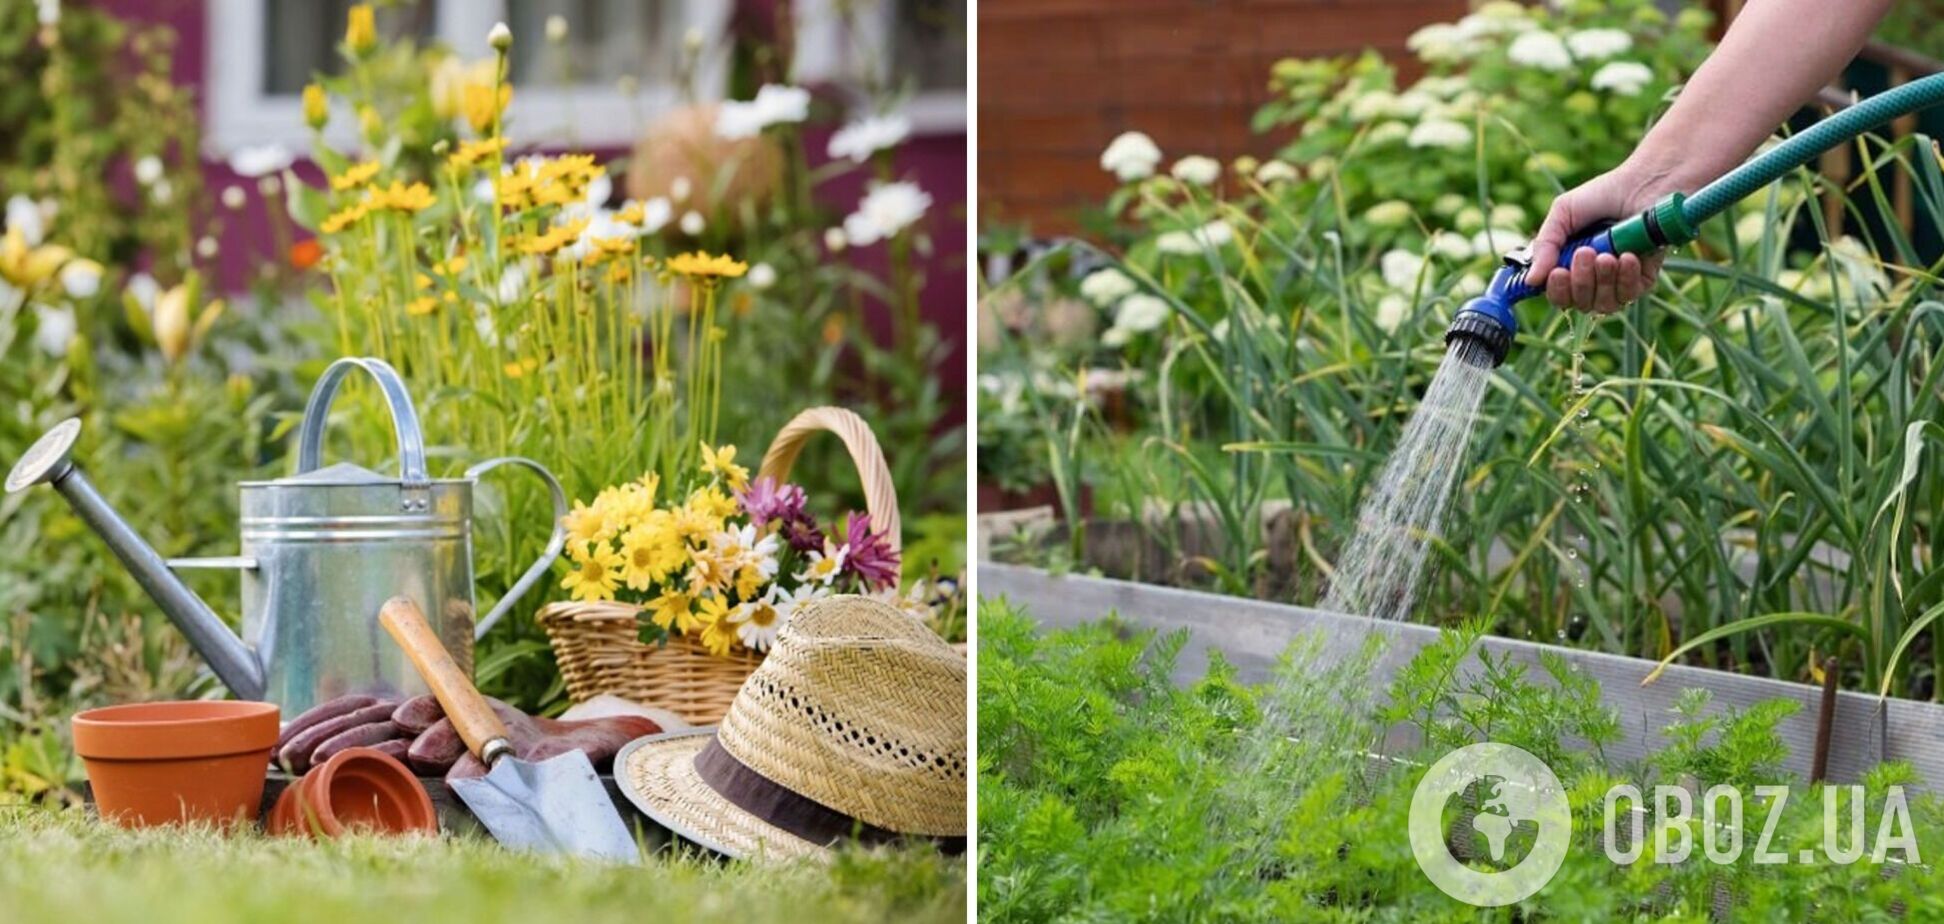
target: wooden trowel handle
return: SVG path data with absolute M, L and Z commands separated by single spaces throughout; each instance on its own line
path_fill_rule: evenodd
M 411 599 L 402 596 L 390 599 L 380 608 L 379 621 L 405 653 L 429 687 L 469 750 L 489 767 L 511 750 L 507 729 L 428 625 L 420 609 Z

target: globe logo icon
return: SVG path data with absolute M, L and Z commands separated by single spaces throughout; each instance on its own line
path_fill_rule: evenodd
M 1480 907 L 1499 907 L 1526 899 L 1545 885 L 1561 866 L 1571 835 L 1571 811 L 1559 780 L 1543 762 L 1517 746 L 1488 741 L 1454 751 L 1432 765 L 1414 792 L 1409 817 L 1409 834 L 1413 853 L 1428 879 L 1453 898 Z M 1468 818 L 1461 814 L 1456 825 L 1482 836 L 1490 863 L 1491 869 L 1479 869 L 1454 856 L 1447 840 L 1447 807 L 1469 791 L 1477 795 L 1476 809 Z M 1514 846 L 1526 846 L 1521 857 Z

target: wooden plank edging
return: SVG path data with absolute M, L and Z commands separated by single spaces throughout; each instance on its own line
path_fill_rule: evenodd
M 1321 632 L 1325 657 L 1353 655 L 1371 634 L 1389 638 L 1376 668 L 1378 677 L 1388 677 L 1439 634 L 1435 627 L 1382 621 L 1283 604 L 1103 578 L 1055 574 L 1028 567 L 979 562 L 978 587 L 981 598 L 1008 600 L 1044 626 L 1062 628 L 1098 621 L 1113 612 L 1132 625 L 1164 631 L 1188 630 L 1189 638 L 1176 668 L 1176 682 L 1188 682 L 1204 674 L 1208 648 L 1218 648 L 1246 682 L 1267 680 L 1277 658 L 1301 632 Z M 1802 707 L 1778 726 L 1791 751 L 1785 768 L 1805 780 L 1810 769 L 1821 690 L 1810 685 L 1672 664 L 1653 685 L 1641 686 L 1654 661 L 1488 636 L 1481 644 L 1496 654 L 1509 653 L 1529 665 L 1543 683 L 1537 655 L 1550 650 L 1600 683 L 1604 700 L 1618 711 L 1622 736 L 1607 751 L 1608 758 L 1621 766 L 1636 763 L 1665 746 L 1660 732 L 1682 690 L 1700 687 L 1712 691 L 1716 707 L 1744 708 L 1767 699 L 1791 699 Z M 1882 703 L 1875 696 L 1845 691 L 1838 694 L 1829 759 L 1829 780 L 1853 783 L 1882 760 L 1902 760 L 1912 763 L 1927 790 L 1944 791 L 1944 706 L 1895 698 Z

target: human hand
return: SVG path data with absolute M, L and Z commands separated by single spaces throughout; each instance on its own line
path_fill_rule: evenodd
M 1644 256 L 1632 254 L 1598 254 L 1585 247 L 1575 254 L 1560 254 L 1570 234 L 1602 220 L 1619 220 L 1637 215 L 1668 190 L 1635 175 L 1625 164 L 1560 195 L 1552 203 L 1532 246 L 1532 264 L 1525 281 L 1531 285 L 1544 285 L 1548 298 L 1556 307 L 1570 308 L 1602 315 L 1616 312 L 1653 288 L 1665 257 L 1661 251 Z

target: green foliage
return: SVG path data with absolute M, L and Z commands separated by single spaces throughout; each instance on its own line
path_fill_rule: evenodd
M 1652 0 L 1530 5 L 1488 3 L 1458 23 L 1430 25 L 1411 36 L 1410 46 L 1426 73 L 1409 87 L 1400 87 L 1395 68 L 1373 50 L 1353 59 L 1282 60 L 1272 68 L 1269 86 L 1275 97 L 1256 114 L 1255 130 L 1299 129 L 1278 156 L 1303 168 L 1308 176 L 1286 194 L 1311 198 L 1319 188 L 1332 187 L 1346 220 L 1341 229 L 1351 244 L 1421 243 L 1435 227 L 1469 236 L 1491 227 L 1514 239 L 1499 245 L 1502 250 L 1533 230 L 1553 195 L 1623 160 L 1670 90 L 1679 85 L 1706 54 L 1709 17 L 1697 8 L 1670 20 Z M 1644 81 L 1614 82 L 1630 68 L 1644 68 Z M 1557 36 L 1556 42 L 1526 43 L 1542 35 Z
M 1936 867 L 1752 862 L 1766 808 L 1746 806 L 1740 861 L 1720 867 L 1695 858 L 1678 865 L 1653 863 L 1653 846 L 1631 867 L 1612 864 L 1601 847 L 1602 800 L 1611 784 L 1753 784 L 1776 781 L 1787 750 L 1775 727 L 1794 705 L 1770 701 L 1739 712 L 1710 712 L 1704 694 L 1689 694 L 1675 718 L 1670 747 L 1637 771 L 1606 766 L 1597 744 L 1618 737 L 1616 717 L 1599 703 L 1598 686 L 1554 659 L 1539 680 L 1504 659 L 1472 657 L 1480 626 L 1449 632 L 1395 673 L 1366 713 L 1356 690 L 1315 660 L 1316 642 L 1297 643 L 1271 686 L 1247 686 L 1215 655 L 1206 678 L 1182 689 L 1169 683 L 1184 636 L 1136 632 L 1114 620 L 1040 634 L 1029 615 L 998 599 L 980 605 L 979 901 L 983 916 L 994 921 L 1492 920 L 1505 921 L 1704 920 L 1725 899 L 1737 920 L 1883 920 L 1898 902 L 1911 920 L 1941 908 Z M 1562 870 L 1536 896 L 1509 908 L 1483 911 L 1453 902 L 1423 877 L 1407 843 L 1405 818 L 1425 759 L 1479 740 L 1504 740 L 1545 756 L 1567 789 L 1576 829 Z M 1398 721 L 1433 729 L 1427 747 L 1384 748 L 1387 760 L 1322 747 L 1259 782 L 1276 796 L 1234 807 L 1248 741 L 1266 734 L 1303 741 L 1377 741 Z M 1822 844 L 1822 789 L 1797 785 L 1781 809 L 1768 850 L 1789 853 Z M 1931 796 L 1908 797 L 1920 859 L 1944 848 L 1944 806 Z M 1865 779 L 1867 838 L 1875 843 L 1889 785 L 1914 783 L 1907 765 L 1880 766 Z M 1280 710 L 1270 730 L 1267 704 L 1299 701 L 1309 686 L 1336 709 Z M 1703 836 L 1698 808 L 1688 836 Z
M 1863 221 L 1864 211 L 1887 213 L 1896 176 L 1909 175 L 1918 224 L 1944 226 L 1944 175 L 1922 136 L 1894 143 L 1865 136 L 1858 175 L 1843 187 L 1801 170 L 1708 226 L 1691 253 L 1675 254 L 1653 295 L 1613 317 L 1586 324 L 1535 303 L 1522 307 L 1522 336 L 1485 395 L 1468 460 L 1418 602 L 1418 620 L 1445 626 L 1484 613 L 1497 633 L 1800 680 L 1827 654 L 1839 656 L 1846 684 L 1922 698 L 1943 694 L 1935 615 L 1944 600 L 1944 565 L 1928 538 L 1944 501 L 1939 363 L 1944 341 L 1936 274 L 1904 228 Z M 1108 371 L 1130 373 L 1123 423 L 1072 429 L 1078 440 L 1042 453 L 1088 460 L 1078 474 L 1104 515 L 1136 520 L 1177 567 L 1137 576 L 1279 599 L 1318 600 L 1357 523 L 1356 509 L 1443 356 L 1442 332 L 1451 312 L 1482 288 L 1493 254 L 1524 238 L 1538 218 L 1532 207 L 1504 233 L 1476 233 L 1461 212 L 1545 199 L 1529 180 L 1504 180 L 1529 154 L 1523 119 L 1475 117 L 1472 177 L 1437 181 L 1460 205 L 1373 231 L 1369 191 L 1343 178 L 1435 169 L 1423 150 L 1358 142 L 1332 156 L 1304 152 L 1295 177 L 1232 172 L 1212 186 L 1160 176 L 1122 186 L 1108 204 L 1128 221 L 1114 250 L 1069 242 L 1030 265 L 996 292 L 1045 293 L 1044 308 L 1069 292 L 1126 292 L 1100 304 L 1119 318 L 1134 298 L 1160 301 L 1162 320 L 1112 346 L 1104 335 L 1085 350 L 1056 349 L 1031 338 L 1001 338 L 982 359 L 999 395 Z M 1556 31 L 1566 37 L 1619 15 L 1635 56 L 1684 46 L 1670 61 L 1699 61 L 1699 21 L 1654 22 L 1647 4 L 1569 4 L 1565 11 L 1487 4 L 1472 16 L 1522 17 L 1505 38 Z M 1366 65 L 1307 65 L 1345 106 L 1381 89 L 1389 77 Z M 1107 417 L 1104 402 L 1074 394 L 1081 416 L 1062 404 L 1021 401 L 999 407 L 1043 431 L 1076 416 Z M 1511 51 L 1486 42 L 1449 67 L 1488 87 Z M 1633 140 L 1648 109 L 1635 120 L 1551 119 L 1581 136 Z M 1540 104 L 1507 88 L 1508 95 L 1471 90 L 1479 107 Z M 1057 554 L 1072 566 L 1127 572 L 1069 546 Z M 1568 172 L 1575 177 L 1609 165 L 1597 146 Z M 1320 124 L 1341 126 L 1351 116 L 1317 109 Z M 1302 175 L 1327 156 L 1330 179 Z M 1590 80 L 1581 68 L 1545 80 Z M 1613 105 L 1647 106 L 1648 92 Z

